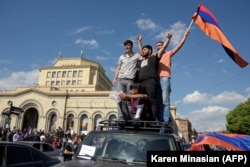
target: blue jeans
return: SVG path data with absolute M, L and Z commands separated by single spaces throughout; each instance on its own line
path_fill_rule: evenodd
M 158 78 L 157 95 L 157 105 L 158 111 L 157 120 L 161 122 L 163 122 L 167 124 L 170 122 L 170 101 L 171 85 L 170 78 L 168 77 L 160 77 Z
M 134 83 L 135 82 L 131 79 L 124 79 L 118 78 L 117 83 L 117 92 L 120 92 L 121 91 L 127 94 L 130 94 L 130 85 Z M 126 113 L 128 111 L 123 111 L 123 109 L 122 105 L 125 105 L 120 102 L 118 105 L 118 120 L 119 118 L 127 120 L 129 119 Z M 129 102 L 127 102 L 128 104 L 129 107 Z M 127 108 L 130 109 L 130 108 L 131 107 Z

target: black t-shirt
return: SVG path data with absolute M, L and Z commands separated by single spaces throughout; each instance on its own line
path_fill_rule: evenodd
M 74 145 L 70 142 L 66 142 L 65 145 L 64 151 L 65 149 L 71 152 L 75 151 L 74 150 Z M 74 155 L 68 154 L 64 154 L 64 161 L 68 161 L 72 160 L 72 156 Z
M 141 81 L 151 78 L 157 78 L 157 74 L 159 61 L 160 59 L 156 56 L 151 56 L 146 59 L 141 61 L 140 64 L 139 80 Z

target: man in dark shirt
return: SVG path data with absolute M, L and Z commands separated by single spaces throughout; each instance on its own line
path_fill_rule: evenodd
M 72 160 L 72 158 L 75 152 L 75 145 L 77 141 L 77 136 L 75 135 L 71 135 L 70 139 L 65 143 L 64 150 L 63 149 L 64 157 L 64 161 L 68 161 Z
M 157 78 L 158 74 L 158 67 L 159 61 L 161 57 L 168 45 L 172 36 L 172 34 L 170 33 L 166 33 L 166 39 L 164 42 L 163 47 L 159 50 L 158 50 L 156 55 L 153 54 L 153 50 L 152 46 L 148 45 L 146 45 L 142 47 L 142 37 L 140 34 L 138 37 L 138 47 L 140 51 L 140 54 L 145 58 L 140 63 L 139 82 L 140 80 L 142 91 L 142 93 L 144 93 L 148 95 L 149 103 L 149 107 L 151 110 L 151 115 L 152 121 L 156 121 L 157 108 L 156 95 Z

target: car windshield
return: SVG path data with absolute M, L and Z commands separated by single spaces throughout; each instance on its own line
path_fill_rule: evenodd
M 80 150 L 77 157 L 80 158 L 91 158 L 95 157 L 99 159 L 123 160 L 127 162 L 140 162 L 138 161 L 146 162 L 147 157 L 147 151 L 169 151 L 176 150 L 175 145 L 171 142 L 173 142 L 172 138 L 166 135 L 148 135 L 138 134 L 116 133 L 103 133 L 91 133 L 86 137 Z

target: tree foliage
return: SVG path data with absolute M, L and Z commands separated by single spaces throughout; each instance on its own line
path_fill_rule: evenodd
M 227 125 L 226 124 L 227 132 L 231 133 L 244 134 L 250 135 L 250 97 L 248 100 L 243 103 L 241 103 L 237 106 L 231 111 L 226 115 Z

